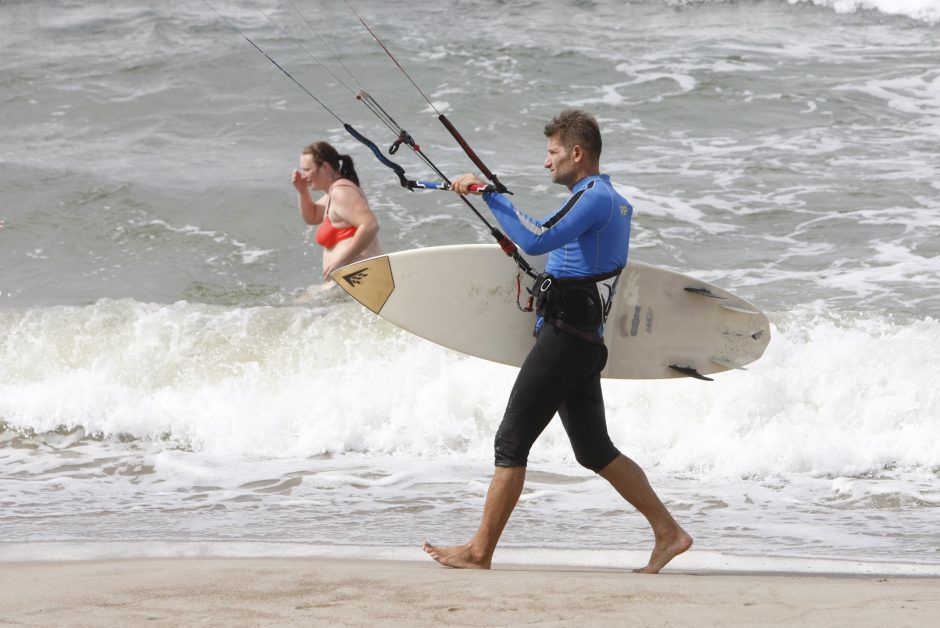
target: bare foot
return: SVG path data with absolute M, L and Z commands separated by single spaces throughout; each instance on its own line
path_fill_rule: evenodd
M 445 566 L 455 568 L 486 569 L 490 569 L 491 563 L 491 558 L 483 559 L 474 555 L 469 544 L 449 547 L 439 547 L 431 545 L 429 542 L 425 541 L 422 549 L 431 556 L 437 562 Z
M 669 535 L 657 536 L 656 543 L 647 566 L 633 570 L 636 573 L 656 574 L 675 557 L 686 551 L 691 547 L 693 540 L 682 528 L 678 528 L 675 532 Z

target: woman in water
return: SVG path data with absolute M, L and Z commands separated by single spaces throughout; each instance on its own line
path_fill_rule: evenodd
M 298 203 L 301 216 L 308 225 L 320 225 L 316 232 L 316 240 L 323 248 L 323 276 L 327 281 L 335 269 L 352 262 L 381 254 L 377 236 L 379 224 L 359 186 L 359 181 L 350 155 L 341 155 L 327 142 L 317 142 L 305 148 L 301 154 L 299 168 L 293 172 L 292 182 L 298 193 Z M 315 201 L 311 195 L 311 189 L 325 193 Z

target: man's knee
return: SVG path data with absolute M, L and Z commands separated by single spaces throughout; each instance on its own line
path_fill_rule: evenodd
M 614 445 L 608 440 L 603 443 L 584 446 L 580 445 L 573 446 L 574 451 L 577 462 L 584 467 L 596 473 L 598 473 L 609 465 L 620 453 Z
M 532 443 L 525 439 L 508 427 L 513 423 L 504 421 L 497 432 L 494 443 L 495 456 L 495 466 L 504 467 L 527 467 L 527 459 Z

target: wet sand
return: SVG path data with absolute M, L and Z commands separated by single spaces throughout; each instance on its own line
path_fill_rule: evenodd
M 38 626 L 100 626 L 104 625 L 191 626 L 656 626 L 917 626 L 930 625 L 940 614 L 940 578 L 676 572 L 647 576 L 617 570 L 514 566 L 484 571 L 451 570 L 429 562 L 348 560 L 313 558 L 184 558 L 83 561 L 0 562 L 0 624 Z

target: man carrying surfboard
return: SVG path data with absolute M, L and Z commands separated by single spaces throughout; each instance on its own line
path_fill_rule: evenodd
M 537 309 L 534 346 L 520 369 L 495 439 L 495 467 L 478 530 L 466 544 L 442 548 L 426 542 L 423 549 L 441 565 L 458 568 L 490 568 L 495 547 L 522 492 L 529 449 L 557 412 L 561 419 L 579 463 L 599 474 L 648 519 L 656 541 L 647 565 L 635 571 L 657 574 L 670 560 L 690 547 L 693 540 L 676 522 L 651 487 L 641 467 L 618 451 L 608 436 L 600 376 L 608 355 L 603 339 L 604 324 L 618 278 L 627 261 L 632 207 L 612 186 L 608 176 L 600 174 L 601 134 L 595 118 L 582 110 L 564 110 L 544 127 L 548 151 L 544 166 L 550 171 L 553 182 L 566 186 L 572 193 L 565 203 L 545 220 L 537 220 L 517 210 L 504 194 L 484 192 L 483 199 L 509 237 L 529 255 L 549 254 L 545 272 L 537 278 L 533 288 Z M 460 195 L 486 183 L 471 173 L 453 180 L 452 189 Z

